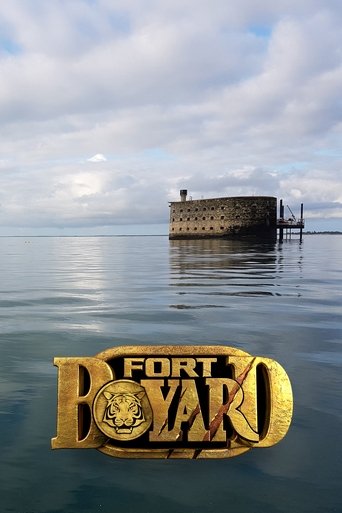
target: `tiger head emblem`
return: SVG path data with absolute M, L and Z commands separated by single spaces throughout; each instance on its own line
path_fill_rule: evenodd
M 141 400 L 145 394 L 144 390 L 136 393 L 121 392 L 117 393 L 111 393 L 107 391 L 103 392 L 107 402 L 103 417 L 103 421 L 115 429 L 116 433 L 121 434 L 127 434 L 132 433 L 133 428 L 137 427 L 145 421 L 144 411 L 141 404 Z

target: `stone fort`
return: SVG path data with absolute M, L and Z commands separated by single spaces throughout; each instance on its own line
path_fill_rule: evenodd
M 248 196 L 213 198 L 211 199 L 187 200 L 187 190 L 183 189 L 180 193 L 180 201 L 170 203 L 170 212 L 169 235 L 170 239 L 229 238 L 238 238 L 242 236 L 252 236 L 276 238 L 277 228 L 277 198 L 269 196 Z

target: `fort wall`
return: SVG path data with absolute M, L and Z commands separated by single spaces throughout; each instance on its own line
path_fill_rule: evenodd
M 169 239 L 176 239 L 219 238 L 236 238 L 246 235 L 254 235 L 262 237 L 276 237 L 277 215 L 277 198 L 267 196 L 253 196 L 233 197 L 193 200 L 186 201 L 183 194 L 183 200 L 170 203 Z

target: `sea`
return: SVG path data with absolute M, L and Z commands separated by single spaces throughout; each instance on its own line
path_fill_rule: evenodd
M 5 513 L 200 513 L 323 513 L 342 512 L 342 321 L 342 236 L 320 234 L 272 242 L 214 240 L 170 241 L 164 236 L 60 237 L 0 237 L 0 444 L 0 512 Z M 268 448 L 255 448 L 235 458 L 222 459 L 182 460 L 116 459 L 93 449 L 51 449 L 51 439 L 56 435 L 57 369 L 52 363 L 55 356 L 92 356 L 108 348 L 129 345 L 226 345 L 275 360 L 284 367 L 292 383 L 294 402 L 293 419 L 287 435 L 278 444 Z

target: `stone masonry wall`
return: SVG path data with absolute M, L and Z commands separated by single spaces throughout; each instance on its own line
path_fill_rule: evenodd
M 239 237 L 245 235 L 276 236 L 277 199 L 273 197 L 260 196 L 256 197 L 232 197 L 170 202 L 169 239 L 186 239 L 220 237 Z

